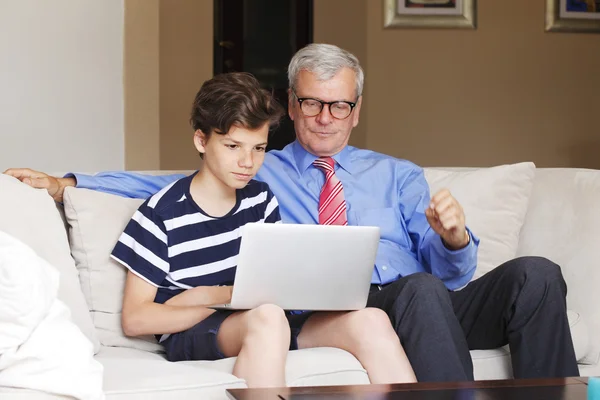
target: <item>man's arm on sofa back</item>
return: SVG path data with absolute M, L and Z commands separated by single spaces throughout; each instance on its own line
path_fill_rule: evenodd
M 4 174 L 15 177 L 24 183 L 34 188 L 42 189 L 46 189 L 51 197 L 58 202 L 62 202 L 64 189 L 69 186 L 75 186 L 76 182 L 73 177 L 57 178 L 41 172 L 26 168 L 12 168 L 4 171 Z
M 85 188 L 99 191 L 124 197 L 146 199 L 172 183 L 184 177 L 184 174 L 154 175 L 130 172 L 102 172 L 95 175 L 88 175 L 76 173 L 67 174 L 65 178 L 72 177 L 76 179 L 76 187 L 81 188 Z
M 24 169 L 12 168 L 4 172 L 35 188 L 46 189 L 56 202 L 62 202 L 64 189 L 69 186 L 73 186 L 95 190 L 124 197 L 146 199 L 173 182 L 186 176 L 182 174 L 158 175 L 152 175 L 130 172 L 104 172 L 94 175 L 90 175 L 69 173 L 62 178 L 57 178 L 41 172 L 25 168 Z

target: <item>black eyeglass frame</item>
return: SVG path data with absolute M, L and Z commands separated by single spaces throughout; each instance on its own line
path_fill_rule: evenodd
M 301 98 L 297 96 L 294 89 L 290 89 L 296 98 L 300 106 L 300 108 L 303 114 L 308 117 L 313 117 L 318 115 L 322 112 L 325 105 L 328 105 L 330 114 L 335 118 L 339 120 L 344 120 L 348 118 L 352 113 L 357 102 L 352 102 L 340 100 L 337 101 L 327 102 L 315 98 L 305 97 Z M 336 103 L 347 103 L 350 107 L 350 111 L 347 116 L 343 118 L 339 118 L 333 115 L 331 111 L 331 105 Z M 321 106 L 319 112 L 313 115 L 307 115 L 302 108 L 302 103 L 307 100 L 317 101 Z

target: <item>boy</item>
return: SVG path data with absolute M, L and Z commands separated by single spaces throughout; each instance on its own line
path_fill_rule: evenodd
M 288 314 L 275 305 L 263 305 L 248 311 L 216 311 L 206 306 L 230 301 L 241 237 L 241 228 L 248 222 L 276 223 L 280 221 L 278 203 L 267 184 L 252 179 L 263 162 L 269 129 L 279 121 L 284 111 L 270 93 L 262 89 L 256 79 L 245 72 L 219 75 L 204 83 L 195 98 L 191 118 L 194 133 L 194 143 L 204 161 L 199 171 L 168 186 L 146 201 L 134 215 L 113 250 L 112 257 L 129 269 L 124 296 L 122 322 L 124 332 L 131 336 L 157 333 L 169 360 L 210 360 L 237 356 L 233 374 L 246 380 L 249 387 L 285 386 L 285 362 L 288 349 L 329 346 L 342 348 L 354 354 L 367 370 L 372 383 L 415 381 L 414 374 L 386 314 L 374 308 L 352 312 Z

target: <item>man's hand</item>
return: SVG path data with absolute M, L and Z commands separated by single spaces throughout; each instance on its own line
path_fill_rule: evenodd
M 466 230 L 464 211 L 458 202 L 447 189 L 442 189 L 432 197 L 429 207 L 425 211 L 426 216 L 429 223 L 432 228 L 442 239 L 445 246 L 451 250 L 458 250 L 463 248 L 469 243 L 470 239 L 469 235 Z
M 76 182 L 75 178 L 57 178 L 38 171 L 25 168 L 26 169 L 17 169 L 15 168 L 4 171 L 4 174 L 12 176 L 18 179 L 22 182 L 34 188 L 46 189 L 51 197 L 58 202 L 62 202 L 65 187 L 70 186 L 75 186 Z

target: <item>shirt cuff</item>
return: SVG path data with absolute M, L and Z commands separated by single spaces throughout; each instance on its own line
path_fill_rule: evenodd
M 92 176 L 83 174 L 75 173 L 68 173 L 62 178 L 75 178 L 76 182 L 75 187 L 79 188 L 83 188 L 87 189 L 96 190 L 98 189 L 98 185 L 96 183 L 97 180 Z
M 462 249 L 454 250 L 449 249 L 443 244 L 441 236 L 438 236 L 436 243 L 441 255 L 449 261 L 459 261 L 464 260 L 466 256 L 470 253 L 475 251 L 478 247 L 480 240 L 467 226 L 466 230 L 469 235 L 470 239 L 469 243 Z

